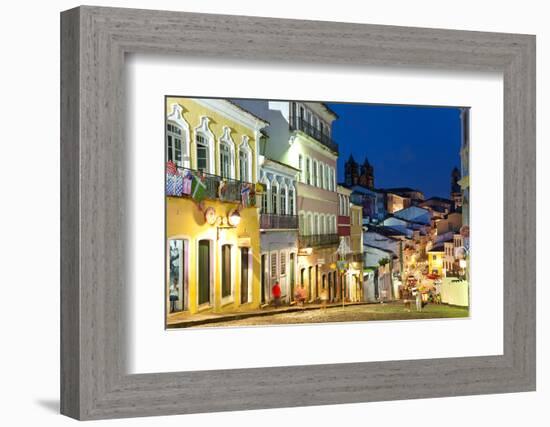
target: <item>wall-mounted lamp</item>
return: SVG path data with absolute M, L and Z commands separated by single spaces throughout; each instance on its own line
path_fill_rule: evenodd
M 229 225 L 233 227 L 237 227 L 239 224 L 241 220 L 241 218 L 240 213 L 236 210 L 234 210 L 230 212 L 228 216 L 228 221 Z

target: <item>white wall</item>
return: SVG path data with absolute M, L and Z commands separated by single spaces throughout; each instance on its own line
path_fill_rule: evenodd
M 61 1 L 41 2 L 29 0 L 25 2 L 7 2 L 3 5 L 1 82 L 2 86 L 0 164 L 0 187 L 2 191 L 0 265 L 0 317 L 2 328 L 2 409 L 0 418 L 5 425 L 63 426 L 75 424 L 70 420 L 57 415 L 59 379 L 59 145 L 59 11 L 79 5 L 78 1 Z M 548 122 L 542 119 L 550 115 L 548 84 L 550 72 L 550 30 L 544 1 L 524 0 L 520 2 L 464 0 L 449 7 L 439 0 L 397 0 L 390 2 L 359 2 L 352 0 L 332 2 L 282 0 L 267 2 L 252 0 L 155 0 L 94 0 L 94 4 L 116 6 L 311 19 L 508 32 L 537 33 L 538 57 L 537 64 L 538 86 L 539 165 L 549 162 L 548 147 L 541 142 L 550 138 Z M 547 287 L 539 286 L 538 323 L 538 392 L 513 394 L 374 403 L 156 418 L 111 421 L 107 425 L 118 426 L 181 425 L 181 424 L 258 426 L 314 424 L 318 426 L 332 426 L 359 420 L 361 424 L 378 425 L 437 426 L 443 422 L 447 427 L 477 424 L 486 420 L 503 427 L 521 425 L 541 426 L 548 422 L 547 404 L 550 399 L 550 382 L 548 364 L 550 310 L 542 311 L 542 302 L 550 297 Z M 548 186 L 539 185 L 539 219 L 548 209 Z M 21 132 L 29 124 L 28 115 L 33 113 L 34 137 L 23 142 Z M 539 166 L 539 182 L 550 182 L 550 171 Z M 538 259 L 548 259 L 548 247 L 541 244 Z M 539 242 L 548 241 L 550 231 L 540 231 Z M 539 285 L 546 279 L 540 265 L 538 269 Z M 30 289 L 34 298 L 28 297 Z

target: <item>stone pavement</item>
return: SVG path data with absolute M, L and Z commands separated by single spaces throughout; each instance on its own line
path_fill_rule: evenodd
M 302 306 L 294 305 L 284 305 L 279 307 L 269 306 L 253 311 L 224 313 L 214 313 L 210 312 L 191 314 L 183 312 L 169 314 L 166 327 L 169 329 L 183 328 L 213 323 L 244 319 L 251 317 L 262 316 L 268 316 L 278 314 L 297 312 L 301 312 L 311 310 L 318 310 L 323 308 L 322 304 L 310 303 Z M 337 308 L 342 308 L 342 302 L 330 303 L 325 305 L 326 309 Z M 374 304 L 365 302 L 346 302 L 345 307 L 352 306 Z

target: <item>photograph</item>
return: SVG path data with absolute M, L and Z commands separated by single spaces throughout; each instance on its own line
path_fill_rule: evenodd
M 297 100 L 224 99 L 167 95 L 165 101 L 165 194 L 166 275 L 165 284 L 166 328 L 228 327 L 469 317 L 470 295 L 469 267 L 470 247 L 469 203 L 469 107 L 348 103 Z

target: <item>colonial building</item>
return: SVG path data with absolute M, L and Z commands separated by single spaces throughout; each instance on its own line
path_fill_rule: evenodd
M 166 279 L 168 322 L 172 313 L 184 311 L 190 313 L 236 311 L 260 308 L 260 236 L 254 184 L 259 174 L 258 145 L 261 130 L 269 123 L 226 100 L 180 98 L 170 97 L 166 99 L 166 236 L 167 269 Z
M 386 202 L 386 209 L 389 215 L 413 206 L 420 205 L 424 201 L 424 197 L 423 193 L 417 190 L 405 187 L 401 187 L 397 188 L 383 189 L 386 196 L 385 200 Z
M 343 298 L 349 301 L 351 293 L 351 275 L 350 270 L 351 242 L 350 238 L 351 232 L 350 209 L 350 198 L 352 191 L 344 186 L 337 185 L 338 201 L 338 235 L 340 243 L 338 248 L 340 252 L 338 256 L 340 263 L 340 267 L 338 273 L 338 278 L 335 296 L 332 300 L 337 300 Z M 332 297 L 330 290 L 328 295 Z
M 345 240 L 348 248 L 349 248 L 351 244 L 350 239 L 350 198 L 352 190 L 338 184 L 337 188 L 338 198 L 338 234 L 339 238 Z
M 455 206 L 456 200 L 452 200 L 439 197 L 432 197 L 428 199 L 419 204 L 419 206 L 432 209 L 435 214 L 442 216 L 446 215 L 455 210 Z
M 367 224 L 372 223 L 376 224 L 381 222 L 387 216 L 386 201 L 386 193 L 382 190 L 371 189 L 358 185 L 351 186 L 352 192 L 351 199 L 352 203 L 362 206 L 362 212 L 363 222 Z
M 427 251 L 428 255 L 428 270 L 429 274 L 433 274 L 441 276 L 444 276 L 444 261 L 445 255 L 444 246 L 443 242 L 433 246 Z
M 252 112 L 269 121 L 270 125 L 266 130 L 268 138 L 264 153 L 266 157 L 299 170 L 296 186 L 297 201 L 296 205 L 299 221 L 299 229 L 297 263 L 297 284 L 306 289 L 307 300 L 314 301 L 319 297 L 321 288 L 328 287 L 336 291 L 337 276 L 336 265 L 337 258 L 336 251 L 339 241 L 337 232 L 338 196 L 336 189 L 336 164 L 338 156 L 338 147 L 332 139 L 332 123 L 338 116 L 323 103 L 310 102 L 271 101 L 247 103 L 243 101 L 240 105 L 251 108 Z
M 278 283 L 281 289 L 281 299 L 285 302 L 290 303 L 296 283 L 298 222 L 296 210 L 297 197 L 296 184 L 296 177 L 300 170 L 271 159 L 261 157 L 260 177 L 259 181 L 264 189 L 261 206 L 260 223 L 261 271 L 261 300 L 264 305 L 272 300 L 272 291 L 274 284 Z

